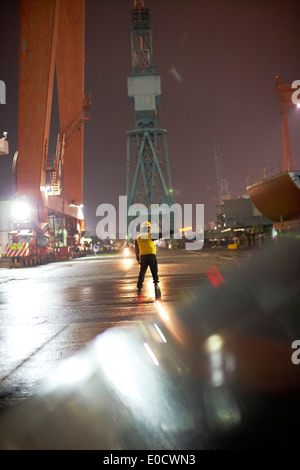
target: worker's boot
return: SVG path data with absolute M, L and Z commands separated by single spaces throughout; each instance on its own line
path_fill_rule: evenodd
M 156 299 L 160 299 L 161 297 L 161 291 L 159 286 L 158 283 L 155 283 L 155 297 Z
M 140 296 L 141 294 L 141 288 L 139 287 L 137 287 L 137 295 Z

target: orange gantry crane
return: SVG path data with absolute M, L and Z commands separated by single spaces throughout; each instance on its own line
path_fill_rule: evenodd
M 84 69 L 85 5 L 84 0 L 20 0 L 19 82 L 18 148 L 14 162 L 13 181 L 15 189 L 13 200 L 11 242 L 7 248 L 13 266 L 38 264 L 62 257 L 69 257 L 71 253 L 80 252 L 80 239 L 84 232 L 83 197 L 83 155 L 84 121 L 89 118 L 89 113 L 91 100 L 86 98 L 84 92 Z M 55 156 L 48 153 L 52 102 L 55 70 L 56 74 L 60 127 Z
M 282 171 L 294 171 L 294 167 L 292 151 L 290 137 L 288 120 L 287 111 L 287 106 L 295 104 L 292 101 L 292 95 L 294 91 L 291 83 L 283 83 L 282 79 L 278 75 L 276 78 L 276 93 L 277 99 L 280 107 L 282 130 Z

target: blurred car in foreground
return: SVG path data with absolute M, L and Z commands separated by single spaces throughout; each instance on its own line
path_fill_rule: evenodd
M 290 449 L 298 447 L 300 408 L 300 265 L 300 242 L 298 238 L 291 238 L 265 250 L 260 258 L 246 264 L 239 270 L 223 278 L 214 266 L 207 274 L 211 282 L 209 287 L 187 295 L 184 303 L 173 305 L 157 301 L 157 317 L 150 322 L 128 329 L 113 328 L 98 336 L 87 348 L 68 360 L 61 363 L 42 385 L 37 394 L 0 415 L 0 449 L 103 449 L 107 450 L 250 449 Z

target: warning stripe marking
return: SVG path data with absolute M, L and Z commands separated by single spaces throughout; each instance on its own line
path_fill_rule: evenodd
M 6 247 L 6 257 L 18 257 L 16 256 L 22 257 L 29 256 L 30 252 L 30 247 L 28 242 L 19 245 L 23 245 L 19 249 L 18 244 L 7 244 Z

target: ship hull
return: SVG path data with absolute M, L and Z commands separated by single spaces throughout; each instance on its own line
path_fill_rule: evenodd
M 300 171 L 290 172 L 287 171 L 271 177 L 247 187 L 248 193 L 252 201 L 259 211 L 266 217 L 274 222 L 296 221 L 296 220 L 300 219 Z

